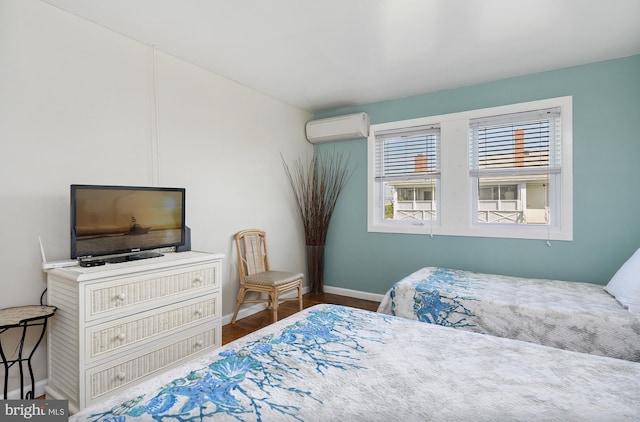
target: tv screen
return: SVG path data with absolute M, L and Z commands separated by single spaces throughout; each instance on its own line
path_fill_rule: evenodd
M 89 185 L 71 185 L 70 197 L 71 203 L 70 221 L 71 237 L 71 258 L 77 258 L 124 254 L 124 255 L 161 248 L 183 245 L 185 240 L 185 189 L 179 188 Z

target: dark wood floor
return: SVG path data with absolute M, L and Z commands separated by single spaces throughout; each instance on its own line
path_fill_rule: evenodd
M 272 315 L 271 310 L 265 310 L 241 319 L 237 320 L 235 324 L 230 324 L 222 326 L 222 343 L 226 344 L 234 340 L 272 323 Z M 361 299 L 326 293 L 313 296 L 307 294 L 303 296 L 303 307 L 307 308 L 317 304 L 325 303 L 342 305 L 374 311 L 378 308 L 379 302 Z M 296 301 L 291 301 L 280 304 L 278 312 L 278 319 L 280 320 L 297 312 L 298 306 Z

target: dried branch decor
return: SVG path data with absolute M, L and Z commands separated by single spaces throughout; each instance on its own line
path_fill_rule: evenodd
M 294 195 L 303 223 L 307 248 L 307 263 L 312 294 L 322 294 L 323 279 L 324 247 L 329 226 L 339 195 L 353 172 L 348 170 L 348 160 L 343 153 L 336 153 L 335 151 L 331 154 L 314 150 L 313 158 L 303 161 L 299 159 L 294 161 L 290 168 L 282 158 L 284 167 L 292 188 Z

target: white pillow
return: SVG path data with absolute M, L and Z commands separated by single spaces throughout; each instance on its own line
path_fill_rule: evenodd
M 640 249 L 638 249 L 619 269 L 603 289 L 613 296 L 624 306 L 633 312 L 640 312 Z

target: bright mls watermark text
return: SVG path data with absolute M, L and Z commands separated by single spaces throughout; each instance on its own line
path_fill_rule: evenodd
M 32 421 L 36 422 L 43 421 L 52 422 L 61 421 L 68 421 L 68 400 L 5 400 L 0 403 L 0 420 L 8 422 L 17 421 Z

